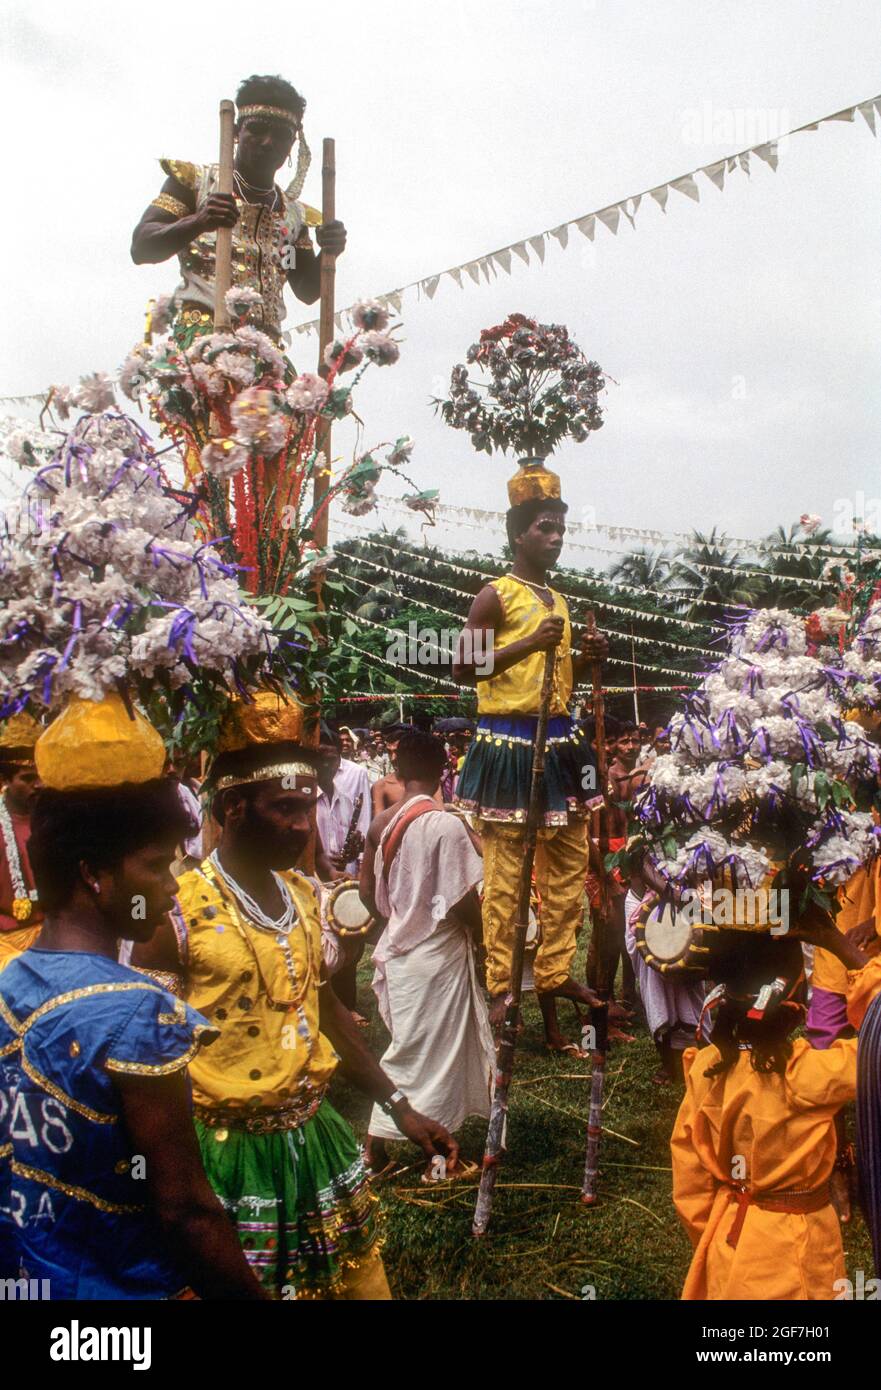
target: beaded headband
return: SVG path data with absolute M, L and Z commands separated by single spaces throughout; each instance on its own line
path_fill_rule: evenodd
M 277 778 L 307 778 L 314 782 L 318 777 L 314 767 L 304 762 L 284 762 L 263 767 L 246 774 L 229 774 L 218 779 L 213 788 L 218 792 L 241 785 L 273 780 Z
M 268 105 L 254 104 L 238 107 L 238 116 L 240 120 L 252 118 L 271 118 L 279 120 L 289 125 L 295 130 L 299 129 L 300 119 L 292 112 L 284 108 Z

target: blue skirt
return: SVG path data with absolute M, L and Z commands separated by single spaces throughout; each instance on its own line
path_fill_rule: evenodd
M 524 825 L 529 801 L 534 744 L 538 721 L 536 716 L 481 715 L 458 780 L 456 802 L 464 810 L 484 820 Z M 567 714 L 549 718 L 543 785 L 543 824 L 547 827 L 566 825 L 571 814 L 582 817 L 600 795 L 594 754 L 586 737 Z

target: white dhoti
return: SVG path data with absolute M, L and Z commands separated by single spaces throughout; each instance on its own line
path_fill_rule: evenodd
M 672 978 L 655 970 L 645 962 L 636 947 L 634 921 L 642 900 L 629 890 L 625 900 L 625 944 L 634 968 L 648 1026 L 654 1040 L 658 1042 L 669 1036 L 672 1046 L 678 1050 L 693 1045 L 705 996 L 704 982 Z
M 442 1124 L 453 1133 L 469 1115 L 488 1118 L 495 1056 L 494 1045 L 485 1003 L 476 978 L 472 945 L 466 929 L 446 923 L 425 941 L 405 955 L 391 958 L 384 965 L 392 1041 L 381 1059 L 381 1066 L 415 1109 Z M 375 1104 L 367 1131 L 380 1139 L 401 1139 L 397 1125 Z
M 461 822 L 445 811 L 431 811 L 408 825 L 386 880 L 382 860 L 383 846 L 399 816 L 389 821 L 376 854 L 376 901 L 388 922 L 374 952 L 374 987 L 381 1015 L 393 1038 L 381 1061 L 382 1068 L 415 1109 L 455 1132 L 469 1115 L 488 1118 L 496 1054 L 485 1002 L 476 977 L 472 939 L 467 927 L 447 915 L 482 878 L 482 865 Z M 370 1135 L 383 1139 L 403 1138 L 394 1121 L 375 1105 L 367 1128 Z

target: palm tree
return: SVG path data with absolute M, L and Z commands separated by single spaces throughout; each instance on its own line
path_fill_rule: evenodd
M 740 553 L 731 546 L 726 536 L 714 526 L 708 534 L 693 531 L 690 545 L 674 559 L 671 577 L 674 586 L 684 599 L 688 597 L 730 606 L 733 609 L 756 606 L 759 590 L 755 577 L 741 569 L 742 561 Z
M 609 577 L 614 580 L 643 588 L 664 589 L 670 577 L 671 563 L 669 555 L 661 548 L 650 549 L 642 547 L 629 552 L 611 566 L 609 572 Z

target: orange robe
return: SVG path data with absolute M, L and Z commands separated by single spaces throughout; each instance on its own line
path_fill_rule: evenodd
M 877 858 L 867 867 L 861 867 L 839 892 L 840 906 L 836 921 L 837 930 L 845 933 L 874 916 L 877 934 L 881 937 L 881 892 L 878 887 L 881 876 L 881 858 Z M 847 994 L 847 970 L 840 960 L 830 952 L 817 947 L 814 954 L 812 983 L 814 987 L 842 995 Z M 870 948 L 870 954 L 874 954 L 879 945 L 876 941 Z
M 740 1177 L 753 1192 L 811 1191 L 828 1182 L 836 1158 L 835 1114 L 856 1095 L 857 1039 L 838 1039 L 826 1051 L 817 1051 L 802 1039 L 795 1041 L 784 1075 L 756 1073 L 748 1050 L 720 1077 L 705 1075 L 720 1058 L 715 1046 L 683 1053 L 687 1088 L 671 1137 L 674 1203 L 695 1249 L 681 1298 L 688 1300 L 833 1300 L 836 1280 L 846 1276 L 840 1226 L 831 1204 L 805 1214 L 767 1211 L 754 1204 L 749 1205 L 736 1249 L 727 1242 L 739 1206 L 732 1179 Z M 868 1004 L 881 987 L 881 959 L 875 959 L 849 979 L 849 1017 L 858 1027 Z M 741 1155 L 746 1172 L 732 1167 Z

